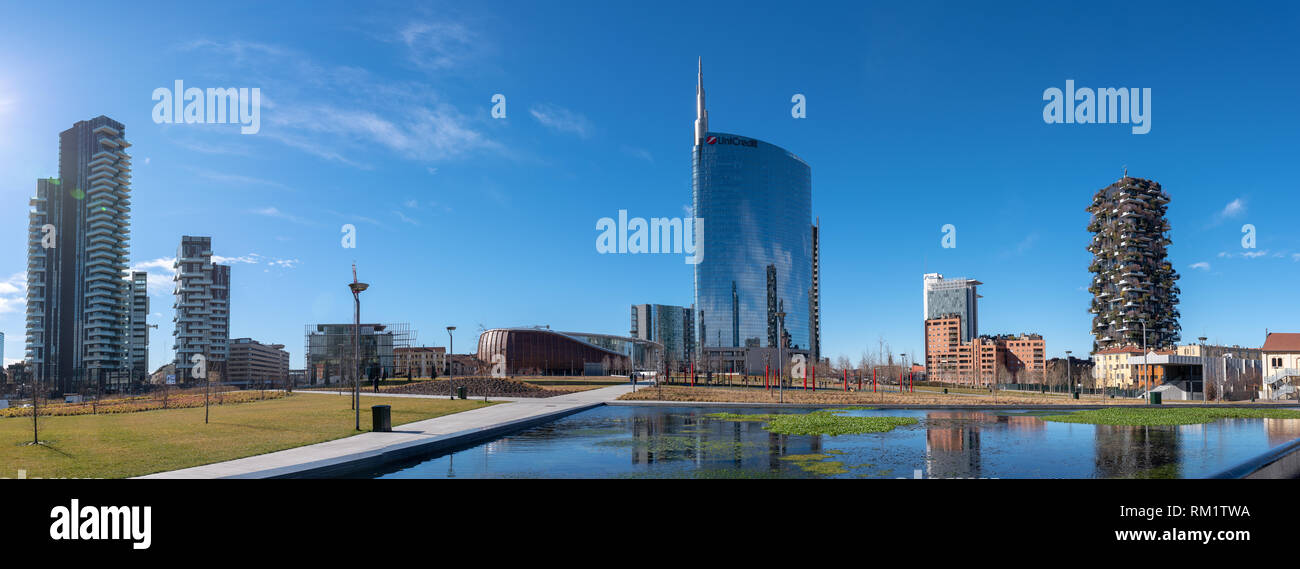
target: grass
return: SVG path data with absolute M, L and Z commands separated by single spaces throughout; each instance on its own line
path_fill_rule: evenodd
M 169 393 L 165 400 L 159 391 L 146 395 L 107 398 L 97 402 L 65 403 L 60 402 L 42 403 L 39 408 L 40 416 L 61 416 L 128 413 L 162 409 L 202 407 L 205 405 L 205 395 L 203 389 L 187 389 Z M 215 391 L 207 395 L 212 406 L 237 404 L 284 397 L 285 393 L 281 391 L 267 391 L 253 390 L 241 391 L 228 389 Z M 19 417 L 31 417 L 32 407 L 11 407 L 0 411 L 0 418 Z
M 1145 426 L 1178 425 L 1210 423 L 1222 419 L 1245 418 L 1300 419 L 1300 411 L 1283 409 L 1234 408 L 1148 408 L 1111 408 L 1076 411 L 1068 414 L 1041 416 L 1043 420 L 1057 422 L 1125 426 Z
M 203 424 L 204 408 L 155 410 L 131 413 L 40 418 L 40 445 L 32 445 L 31 417 L 0 419 L 0 477 L 15 477 L 23 469 L 29 478 L 87 477 L 110 478 L 130 477 L 218 462 L 342 438 L 355 434 L 354 415 L 347 397 L 297 394 L 283 398 L 211 408 L 210 424 Z M 398 425 L 490 405 L 481 401 L 414 398 L 388 398 L 377 396 L 364 398 L 360 417 L 363 430 L 370 430 L 370 405 L 385 404 L 392 406 L 392 423 Z

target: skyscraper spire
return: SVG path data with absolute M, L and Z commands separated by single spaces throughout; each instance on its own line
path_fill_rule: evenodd
M 697 118 L 695 122 L 695 143 L 697 146 L 703 143 L 705 135 L 708 131 L 708 114 L 705 108 L 705 94 L 703 86 L 702 69 L 702 55 L 699 60 L 699 69 L 697 81 Z

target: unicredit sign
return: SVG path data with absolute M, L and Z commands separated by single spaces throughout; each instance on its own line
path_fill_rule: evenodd
M 736 145 L 740 146 L 753 147 L 757 147 L 757 140 L 734 136 L 715 136 L 711 135 L 706 138 L 706 143 L 710 145 L 719 144 Z

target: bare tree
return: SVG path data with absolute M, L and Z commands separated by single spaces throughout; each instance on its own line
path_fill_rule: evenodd
M 40 391 L 39 382 L 37 377 L 38 373 L 31 373 L 32 393 L 33 445 L 39 445 L 38 417 L 39 415 L 39 397 Z

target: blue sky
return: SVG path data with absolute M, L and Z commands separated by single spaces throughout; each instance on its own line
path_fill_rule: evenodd
M 101 113 L 125 123 L 133 149 L 132 262 L 153 274 L 151 368 L 170 359 L 172 304 L 168 268 L 182 234 L 212 235 L 215 252 L 233 264 L 231 335 L 287 344 L 293 367 L 301 367 L 304 324 L 350 319 L 350 264 L 373 286 L 363 297 L 364 320 L 412 323 L 423 345 L 447 345 L 446 325 L 458 325 L 457 351 L 471 351 L 480 327 L 549 325 L 553 328 L 625 334 L 631 303 L 690 304 L 691 270 L 678 255 L 597 255 L 595 222 L 624 208 L 633 216 L 681 216 L 688 203 L 696 60 L 703 56 L 711 129 L 760 138 L 796 153 L 813 167 L 813 209 L 823 225 L 823 353 L 854 358 L 883 338 L 898 352 L 920 353 L 921 274 L 930 271 L 982 280 L 981 333 L 1035 331 L 1045 335 L 1050 356 L 1089 351 L 1087 207 L 1093 193 L 1128 172 L 1160 182 L 1171 196 L 1172 262 L 1181 274 L 1183 337 L 1259 346 L 1266 330 L 1300 331 L 1294 283 L 1300 275 L 1300 177 L 1295 168 L 1300 132 L 1297 26 L 1300 8 L 1273 2 L 1191 6 L 1186 3 L 843 3 L 555 2 L 393 3 L 132 3 L 112 8 L 44 1 L 0 6 L 0 319 L 7 361 L 22 357 L 26 206 L 37 178 L 57 174 L 57 133 Z M 260 87 L 262 130 L 243 136 L 234 125 L 154 124 L 151 92 L 178 79 L 197 87 Z M 1044 124 L 1042 93 L 1069 80 L 1080 86 L 1152 88 L 1152 130 L 1135 136 L 1126 125 Z M 357 226 L 357 249 L 340 247 L 341 225 Z M 1241 248 L 1241 225 L 1257 226 L 1257 249 Z M 957 248 L 941 249 L 941 226 L 957 226 Z M 792 119 L 790 98 L 804 93 L 808 118 Z M 491 96 L 507 96 L 507 118 L 491 118 Z

